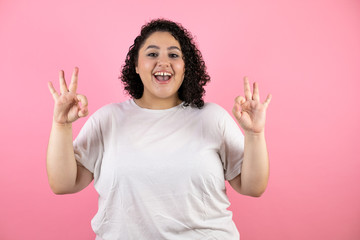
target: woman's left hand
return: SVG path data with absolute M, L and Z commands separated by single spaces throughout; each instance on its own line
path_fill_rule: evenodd
M 260 98 L 258 86 L 256 82 L 253 85 L 253 92 L 252 94 L 250 86 L 247 76 L 244 79 L 244 91 L 245 97 L 239 96 L 235 99 L 235 103 L 232 111 L 235 117 L 243 129 L 245 133 L 254 133 L 256 134 L 264 132 L 265 126 L 266 114 L 266 110 L 270 102 L 272 96 L 269 94 L 266 99 L 263 103 L 260 102 Z

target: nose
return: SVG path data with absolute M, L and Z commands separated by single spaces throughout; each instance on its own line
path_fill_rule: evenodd
M 160 67 L 168 67 L 170 66 L 170 62 L 168 58 L 166 57 L 162 57 L 158 59 L 157 65 Z

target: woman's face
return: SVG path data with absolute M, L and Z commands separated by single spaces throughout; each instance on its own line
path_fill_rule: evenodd
M 164 102 L 174 106 L 179 103 L 178 93 L 177 93 L 184 79 L 185 65 L 180 45 L 178 41 L 168 32 L 154 32 L 146 39 L 143 45 L 139 50 L 136 71 L 139 74 L 144 86 L 144 90 L 143 95 L 140 99 L 144 105 L 151 106 L 160 103 L 165 107 Z

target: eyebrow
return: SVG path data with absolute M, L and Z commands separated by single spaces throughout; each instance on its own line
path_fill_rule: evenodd
M 159 49 L 161 48 L 155 45 L 149 45 L 145 50 L 152 48 Z M 173 49 L 181 51 L 178 47 L 174 46 L 171 46 L 166 49 L 170 50 L 174 50 Z

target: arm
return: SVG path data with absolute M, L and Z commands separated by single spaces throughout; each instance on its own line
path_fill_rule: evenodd
M 93 174 L 88 170 L 76 162 L 72 143 L 72 128 L 71 124 L 67 125 L 60 125 L 56 123 L 53 123 L 48 146 L 47 155 L 47 171 L 49 184 L 52 190 L 56 194 L 61 194 L 74 193 L 82 190 L 93 180 Z
M 245 195 L 256 197 L 260 197 L 265 190 L 267 186 L 269 174 L 269 165 L 268 156 L 264 134 L 254 135 L 250 135 L 245 135 L 244 158 L 242 166 L 241 174 L 229 181 L 230 185 L 238 192 Z
M 53 122 L 48 146 L 47 153 L 47 171 L 49 184 L 53 192 L 57 194 L 75 193 L 83 189 L 92 181 L 93 177 L 92 173 L 82 166 L 76 163 L 73 146 L 72 123 L 80 117 L 84 117 L 88 114 L 86 97 L 81 95 L 76 94 L 78 69 L 79 68 L 75 68 L 69 89 L 67 88 L 63 71 L 60 72 L 60 80 L 61 94 L 59 95 L 54 88 L 51 82 L 49 84 L 49 88 L 55 102 Z
M 269 163 L 264 130 L 265 126 L 266 110 L 271 99 L 271 95 L 268 96 L 264 103 L 261 103 L 259 97 L 259 92 L 257 83 L 254 83 L 253 95 L 250 90 L 250 86 L 246 77 L 244 83 L 244 87 L 245 97 L 236 97 L 233 113 L 242 128 L 243 128 L 245 137 L 244 156 L 241 173 L 236 177 L 228 182 L 238 192 L 245 195 L 256 197 L 260 197 L 267 187 L 269 173 Z

